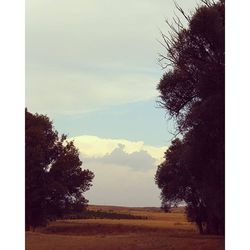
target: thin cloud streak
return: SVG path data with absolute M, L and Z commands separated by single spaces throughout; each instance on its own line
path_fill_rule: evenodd
M 159 28 L 167 31 L 167 27 L 164 23 L 164 19 L 168 16 L 173 16 L 174 5 L 172 1 L 146 1 L 120 1 L 74 0 L 70 1 L 64 0 L 56 0 L 52 1 L 44 0 L 28 0 L 26 6 L 26 105 L 31 111 L 43 113 L 53 113 L 66 114 L 90 112 L 103 107 L 151 99 L 157 96 L 155 88 L 162 73 L 157 62 L 157 54 L 162 49 L 156 40 L 160 36 Z M 180 4 L 186 9 L 194 6 L 195 1 L 188 0 Z

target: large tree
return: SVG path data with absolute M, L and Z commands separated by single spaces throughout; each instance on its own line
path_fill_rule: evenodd
M 189 219 L 196 222 L 201 232 L 220 234 L 224 234 L 225 212 L 225 196 L 224 191 L 225 179 L 224 140 L 225 126 L 224 122 L 225 116 L 225 43 L 224 32 L 225 24 L 224 1 L 215 2 L 203 1 L 203 5 L 197 8 L 192 17 L 188 16 L 178 7 L 188 22 L 188 27 L 184 28 L 180 21 L 176 22 L 177 28 L 171 25 L 172 31 L 171 37 L 162 34 L 163 44 L 166 49 L 166 55 L 161 55 L 160 60 L 170 66 L 160 81 L 158 88 L 160 92 L 160 103 L 176 121 L 179 139 L 174 140 L 165 154 L 165 160 L 158 168 L 155 179 L 161 191 L 163 206 L 184 201 L 187 205 L 187 212 Z
M 74 211 L 80 211 L 84 209 L 88 201 L 84 198 L 83 193 L 89 189 L 94 175 L 91 171 L 81 168 L 82 163 L 79 157 L 79 153 L 72 141 L 68 141 L 65 135 L 59 137 L 58 133 L 53 126 L 52 122 L 46 115 L 32 114 L 26 110 L 25 113 L 25 193 L 26 230 L 30 228 L 30 226 L 34 228 L 38 226 L 46 225 L 48 220 L 61 217 L 66 213 Z

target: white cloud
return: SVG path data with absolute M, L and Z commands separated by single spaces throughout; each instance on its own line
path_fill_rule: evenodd
M 131 206 L 160 206 L 160 201 L 159 196 L 160 192 L 154 182 L 154 176 L 156 172 L 157 166 L 163 159 L 164 152 L 167 147 L 156 147 L 148 145 L 145 145 L 143 141 L 138 141 L 136 142 L 123 139 L 112 139 L 100 138 L 96 136 L 83 135 L 72 138 L 74 143 L 81 153 L 84 168 L 90 169 L 95 175 L 92 188 L 86 194 L 86 196 L 92 204 L 107 204 Z
M 145 145 L 144 141 L 131 141 L 124 139 L 119 139 L 101 138 L 96 136 L 88 135 L 83 135 L 74 137 L 70 138 L 70 139 L 74 140 L 74 143 L 79 150 L 82 155 L 91 158 L 89 157 L 95 158 L 102 157 L 108 154 L 111 154 L 115 149 L 121 147 L 118 145 L 123 145 L 123 151 L 126 153 L 131 154 L 135 152 L 145 151 L 153 158 L 159 162 L 163 161 L 164 152 L 166 151 L 166 147 L 158 147 L 149 145 Z
M 152 168 L 155 164 L 156 160 L 151 156 L 144 150 L 143 150 L 136 152 L 132 152 L 131 154 L 124 152 L 124 148 L 125 146 L 119 143 L 118 148 L 116 148 L 109 154 L 101 158 L 101 160 L 104 163 L 121 165 L 130 167 L 136 170 L 145 170 L 152 169 Z
M 86 197 L 89 201 L 90 204 L 118 205 L 125 206 L 160 206 L 160 191 L 157 187 L 154 182 L 155 169 L 150 170 L 146 171 L 136 171 L 126 166 L 111 164 L 104 163 L 90 162 L 86 161 L 85 167 L 90 169 L 95 173 L 95 177 L 93 181 L 93 185 L 90 190 L 86 193 Z

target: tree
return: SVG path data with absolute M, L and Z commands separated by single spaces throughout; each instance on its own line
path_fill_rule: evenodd
M 26 227 L 27 231 L 30 227 L 45 226 L 48 220 L 58 218 L 71 211 L 81 211 L 85 208 L 88 201 L 83 196 L 84 192 L 90 188 L 94 174 L 90 171 L 81 169 L 82 163 L 79 158 L 79 152 L 75 147 L 72 141 L 67 141 L 67 137 L 63 134 L 60 138 L 57 131 L 54 128 L 52 122 L 47 116 L 29 113 L 26 108 L 25 115 L 25 197 Z
M 183 14 L 188 22 L 188 26 L 186 29 L 180 22 L 176 22 L 178 29 L 168 23 L 173 30 L 170 38 L 163 34 L 163 44 L 167 51 L 167 55 L 160 55 L 160 62 L 167 62 L 162 66 L 169 68 L 160 81 L 158 88 L 160 92 L 160 105 L 176 120 L 179 139 L 175 140 L 165 154 L 165 160 L 158 168 L 155 178 L 156 182 L 160 189 L 163 203 L 177 203 L 184 200 L 187 205 L 187 214 L 189 219 L 196 222 L 201 232 L 220 234 L 224 234 L 225 212 L 225 196 L 224 192 L 225 180 L 224 137 L 225 129 L 225 82 L 225 47 L 224 30 L 225 24 L 224 1 L 215 2 L 203 1 L 204 5 L 198 7 L 192 17 L 186 15 L 178 5 L 177 7 Z

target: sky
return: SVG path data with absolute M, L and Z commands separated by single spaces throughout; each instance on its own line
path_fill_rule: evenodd
M 171 20 L 177 11 L 172 0 L 128 0 L 124 1 L 118 0 L 26 0 L 26 106 L 30 112 L 48 115 L 53 121 L 55 128 L 61 133 L 67 134 L 69 138 L 74 140 L 75 144 L 79 149 L 84 168 L 92 170 L 95 174 L 92 188 L 85 194 L 90 204 L 120 205 L 129 206 L 160 206 L 160 191 L 154 183 L 154 176 L 158 165 L 163 159 L 164 152 L 170 144 L 174 127 L 174 122 L 170 120 L 165 111 L 157 106 L 158 94 L 156 87 L 164 72 L 157 62 L 158 54 L 164 52 L 162 46 L 156 41 L 160 39 L 160 30 L 167 34 L 168 30 L 165 19 Z M 198 3 L 194 0 L 177 1 L 185 11 L 192 12 Z

